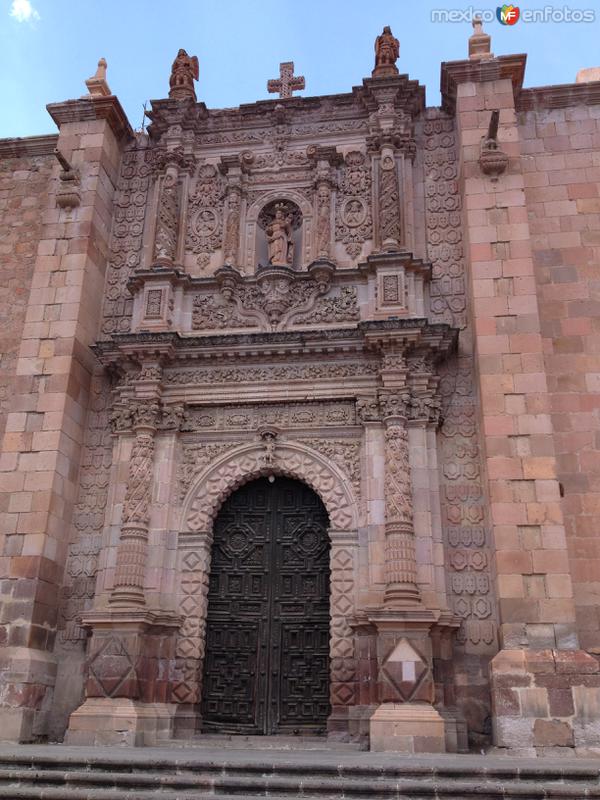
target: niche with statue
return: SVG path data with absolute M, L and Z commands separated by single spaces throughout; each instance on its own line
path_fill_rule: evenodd
M 289 200 L 273 200 L 263 207 L 258 216 L 257 235 L 257 262 L 259 266 L 269 265 L 300 269 L 302 260 L 302 213 L 297 204 Z

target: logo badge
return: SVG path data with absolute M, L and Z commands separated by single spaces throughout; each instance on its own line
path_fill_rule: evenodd
M 504 4 L 502 7 L 497 7 L 497 11 L 496 13 L 498 21 L 502 24 L 511 26 L 516 24 L 520 17 L 520 9 L 516 6 Z

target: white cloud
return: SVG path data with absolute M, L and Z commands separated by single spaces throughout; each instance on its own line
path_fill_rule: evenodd
M 30 0 L 13 0 L 10 11 L 10 16 L 14 17 L 19 22 L 26 22 L 40 19 L 40 15 L 33 7 Z

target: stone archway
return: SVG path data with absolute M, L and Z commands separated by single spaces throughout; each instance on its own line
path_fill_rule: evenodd
M 210 571 L 213 523 L 223 502 L 238 487 L 257 478 L 272 474 L 295 478 L 310 486 L 321 498 L 329 516 L 330 558 L 331 575 L 330 582 L 330 684 L 332 712 L 329 727 L 345 727 L 348 707 L 357 703 L 356 670 L 353 633 L 348 622 L 355 612 L 358 530 L 358 503 L 351 479 L 326 457 L 305 445 L 293 442 L 279 442 L 271 462 L 262 443 L 254 442 L 234 448 L 218 458 L 200 473 L 189 490 L 183 506 L 183 529 L 179 536 L 178 551 L 178 609 L 184 620 L 178 636 L 176 652 L 176 666 L 171 695 L 172 702 L 195 708 L 190 713 L 197 716 L 201 695 L 201 677 L 205 646 L 208 583 Z

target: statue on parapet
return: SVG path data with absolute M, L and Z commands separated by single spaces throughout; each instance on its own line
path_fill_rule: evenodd
M 178 100 L 191 98 L 196 102 L 196 95 L 194 85 L 194 80 L 199 80 L 199 64 L 197 56 L 190 57 L 184 49 L 180 49 L 173 63 L 171 72 L 169 98 Z
M 381 35 L 376 38 L 375 45 L 375 66 L 372 72 L 372 77 L 375 78 L 394 76 L 398 74 L 398 69 L 396 66 L 396 61 L 399 57 L 399 40 L 393 36 L 390 26 L 385 26 Z

